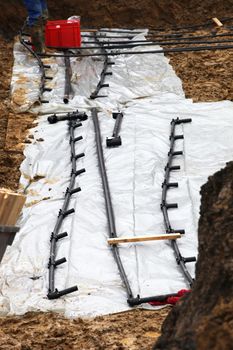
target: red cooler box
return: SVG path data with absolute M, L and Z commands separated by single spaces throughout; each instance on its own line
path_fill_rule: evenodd
M 45 32 L 45 44 L 47 47 L 62 48 L 69 48 L 73 47 L 77 48 L 81 46 L 80 22 L 80 21 L 81 20 L 65 20 L 47 21 Z

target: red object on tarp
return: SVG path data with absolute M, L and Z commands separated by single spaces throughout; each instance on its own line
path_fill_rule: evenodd
M 183 289 L 179 291 L 178 291 L 176 295 L 177 296 L 169 297 L 164 301 L 163 302 L 157 301 L 155 301 L 149 302 L 150 305 L 155 306 L 165 305 L 169 304 L 174 305 L 179 301 L 181 297 L 187 293 L 189 293 L 192 291 L 190 290 Z
M 45 30 L 45 44 L 47 47 L 62 48 L 77 48 L 81 46 L 80 20 L 58 20 L 54 21 L 47 21 L 47 22 Z

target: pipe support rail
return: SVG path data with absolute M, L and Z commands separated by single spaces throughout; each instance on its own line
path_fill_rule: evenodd
M 99 46 L 101 51 L 105 56 L 104 61 L 104 65 L 102 71 L 100 75 L 100 79 L 95 90 L 91 93 L 90 98 L 91 99 L 95 99 L 101 97 L 107 97 L 103 95 L 99 95 L 100 88 L 101 89 L 109 86 L 110 85 L 105 83 L 105 79 L 107 75 L 112 75 L 112 72 L 107 72 L 107 70 L 109 66 L 115 64 L 109 60 L 108 57 L 107 52 L 98 38 L 95 32 L 94 34 L 94 38 L 96 42 Z
M 177 135 L 175 132 L 176 126 L 182 124 L 189 123 L 193 120 L 189 119 L 182 119 L 176 118 L 178 119 L 172 119 L 171 123 L 170 142 L 170 148 L 168 154 L 168 160 L 167 164 L 165 168 L 165 174 L 164 181 L 162 185 L 162 192 L 161 209 L 163 214 L 165 229 L 167 234 L 178 233 L 184 234 L 186 230 L 182 229 L 173 229 L 171 225 L 168 213 L 168 210 L 174 208 L 178 208 L 178 203 L 167 203 L 167 193 L 170 188 L 176 188 L 179 186 L 177 182 L 170 182 L 170 173 L 173 171 L 180 170 L 180 166 L 173 165 L 173 160 L 175 156 L 183 155 L 183 151 L 175 151 L 175 144 L 176 140 L 181 140 L 185 137 L 182 135 Z M 188 271 L 185 263 L 193 262 L 197 261 L 195 257 L 188 257 L 186 258 L 182 256 L 177 244 L 176 240 L 172 240 L 171 243 L 173 250 L 175 254 L 177 264 L 179 265 L 181 269 L 184 276 L 190 285 L 192 287 L 193 279 Z
M 45 86 L 46 85 L 46 81 L 54 79 L 51 77 L 46 75 L 46 71 L 45 70 L 50 68 L 50 66 L 44 64 L 39 54 L 38 54 L 30 47 L 32 46 L 30 42 L 26 41 L 23 37 L 24 36 L 28 36 L 28 34 L 24 33 L 25 25 L 26 27 L 26 22 L 25 22 L 22 29 L 20 30 L 19 35 L 19 39 L 21 44 L 30 52 L 33 57 L 35 57 L 38 63 L 41 75 L 41 78 L 39 90 L 39 101 L 42 103 L 49 103 L 49 101 L 45 100 L 43 100 L 42 96 L 45 91 L 49 91 L 48 92 L 52 91 L 52 89 Z
M 156 50 L 134 51 L 126 51 L 98 53 L 82 54 L 63 55 L 61 54 L 37 54 L 41 57 L 86 57 L 105 56 L 109 56 L 128 55 L 132 55 L 153 54 L 157 54 L 164 53 L 162 54 L 171 53 L 193 52 L 205 51 L 209 51 L 224 50 L 233 49 L 233 45 L 220 45 L 212 46 L 214 45 L 210 46 L 202 46 L 198 47 L 192 46 L 191 47 L 163 49 Z
M 62 208 L 59 211 L 57 220 L 53 231 L 51 235 L 50 242 L 50 254 L 48 266 L 49 272 L 49 287 L 47 295 L 48 299 L 56 299 L 67 294 L 74 292 L 78 290 L 78 286 L 73 286 L 69 288 L 59 291 L 55 286 L 55 271 L 58 266 L 66 262 L 66 258 L 56 259 L 57 243 L 60 240 L 68 236 L 68 232 L 60 232 L 61 226 L 65 218 L 69 215 L 75 212 L 74 208 L 69 209 L 70 200 L 72 195 L 81 191 L 81 188 L 75 186 L 76 178 L 79 175 L 85 172 L 84 168 L 77 171 L 76 160 L 84 156 L 84 153 L 80 154 L 76 154 L 75 143 L 83 139 L 80 137 L 75 137 L 75 132 L 76 128 L 83 126 L 79 121 L 84 119 L 84 114 L 77 111 L 72 113 L 68 113 L 67 116 L 60 117 L 54 116 L 48 118 L 48 121 L 54 123 L 58 121 L 68 120 L 70 137 L 71 159 L 72 167 L 69 186 L 66 190 L 65 196 Z

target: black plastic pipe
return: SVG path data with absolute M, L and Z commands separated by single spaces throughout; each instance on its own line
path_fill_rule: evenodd
M 139 55 L 146 54 L 175 53 L 191 52 L 208 51 L 225 50 L 229 49 L 233 49 L 233 45 L 219 45 L 215 46 L 211 46 L 193 47 L 178 48 L 164 49 L 145 51 L 133 51 L 111 52 L 102 53 L 82 54 L 77 54 L 67 55 L 67 57 L 81 57 L 79 58 L 86 57 L 107 56 L 131 55 L 135 54 Z M 57 54 L 40 54 L 40 56 L 45 57 L 65 57 L 65 55 Z
M 99 95 L 99 90 L 105 87 L 110 87 L 108 86 L 110 85 L 105 83 L 105 79 L 107 75 L 112 75 L 112 72 L 107 72 L 108 67 L 113 64 L 113 63 L 109 61 L 108 57 L 107 52 L 100 41 L 99 40 L 96 34 L 95 32 L 94 34 L 94 38 L 96 42 L 99 46 L 98 47 L 104 55 L 105 53 L 104 63 L 102 71 L 100 75 L 100 79 L 95 90 L 91 93 L 90 98 L 91 99 L 95 99 L 101 97 L 107 97 L 103 95 Z
M 95 131 L 95 137 L 97 153 L 98 159 L 99 169 L 101 177 L 105 201 L 105 205 L 107 217 L 108 224 L 109 238 L 116 238 L 117 236 L 115 224 L 114 212 L 113 210 L 110 191 L 106 170 L 103 152 L 101 135 L 98 117 L 97 110 L 96 108 L 93 108 L 91 113 Z M 120 257 L 119 250 L 117 246 L 112 246 L 112 250 L 114 258 L 117 264 L 121 279 L 126 289 L 127 294 L 127 298 L 129 299 L 133 298 L 133 294 L 126 274 Z
M 97 109 L 93 108 L 91 112 L 95 131 L 95 136 L 97 153 L 98 159 L 99 169 L 101 177 L 105 201 L 105 205 L 107 217 L 108 225 L 109 237 L 113 238 L 117 237 L 114 214 L 109 186 L 106 170 L 103 151 L 102 145 L 102 141 L 99 123 Z M 120 257 L 119 250 L 117 245 L 113 245 L 111 248 L 113 253 L 114 258 L 117 264 L 120 276 L 125 287 L 127 295 L 127 301 L 130 306 L 134 306 L 154 301 L 164 302 L 169 297 L 179 296 L 176 293 L 146 297 L 141 297 L 138 295 L 134 297 L 126 274 Z
M 79 121 L 79 116 L 77 112 L 76 118 L 70 118 L 70 114 L 68 112 L 67 118 L 69 121 L 70 145 L 71 151 L 71 174 L 69 186 L 66 190 L 65 196 L 62 208 L 59 212 L 57 220 L 53 231 L 51 235 L 50 242 L 50 254 L 48 267 L 49 269 L 49 286 L 47 295 L 48 299 L 56 299 L 62 296 L 78 290 L 78 286 L 74 286 L 60 291 L 58 291 L 55 285 L 55 271 L 57 266 L 66 262 L 65 258 L 56 259 L 57 243 L 60 240 L 68 236 L 67 232 L 60 232 L 61 226 L 65 217 L 75 212 L 74 208 L 69 209 L 70 200 L 72 195 L 82 190 L 78 187 L 75 187 L 76 177 L 86 171 L 83 169 L 77 170 L 76 164 L 77 158 L 75 143 L 83 138 L 81 137 L 75 138 L 75 129 L 83 125 Z M 51 124 L 50 116 L 48 119 Z
M 64 58 L 65 68 L 65 84 L 64 93 L 63 102 L 68 105 L 71 95 L 73 95 L 73 91 L 71 83 L 72 72 L 70 60 L 70 57 L 66 57 Z
M 26 42 L 23 38 L 22 32 L 23 30 L 23 28 L 21 32 L 20 30 L 19 37 L 20 43 L 35 57 L 38 63 L 40 69 L 41 77 L 40 85 L 39 90 L 39 98 L 41 102 L 44 102 L 42 98 L 43 92 L 46 91 L 45 84 L 45 83 L 48 78 L 46 78 L 45 70 L 46 66 L 44 66 L 44 65 L 41 58 L 39 56 Z M 49 90 L 50 92 L 50 89 Z
M 167 164 L 165 168 L 165 174 L 164 181 L 162 185 L 162 190 L 161 209 L 163 214 L 164 222 L 165 229 L 167 234 L 175 233 L 179 233 L 183 234 L 186 232 L 182 229 L 173 229 L 171 225 L 168 213 L 169 209 L 178 207 L 178 203 L 167 203 L 167 193 L 170 188 L 177 188 L 179 183 L 174 183 L 170 182 L 170 173 L 175 170 L 179 170 L 181 168 L 178 166 L 173 164 L 173 157 L 181 155 L 184 153 L 181 151 L 174 151 L 175 145 L 175 141 L 179 140 L 184 138 L 184 136 L 175 134 L 175 129 L 177 125 L 191 122 L 191 119 L 180 119 L 178 118 L 171 121 L 170 143 L 170 147 L 168 155 L 168 160 Z M 176 258 L 177 263 L 180 267 L 184 276 L 190 285 L 192 287 L 193 279 L 187 269 L 185 264 L 188 262 L 195 262 L 197 258 L 193 257 L 184 258 L 181 254 L 177 244 L 177 240 L 171 240 L 171 244 Z
M 121 145 L 122 143 L 121 138 L 119 134 L 122 122 L 123 117 L 123 113 L 121 112 L 115 112 L 117 113 L 112 113 L 114 120 L 115 118 L 115 123 L 113 131 L 112 136 L 107 138 L 106 141 L 107 148 L 108 147 L 117 147 Z

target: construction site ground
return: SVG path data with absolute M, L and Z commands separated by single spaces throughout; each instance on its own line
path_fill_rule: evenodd
M 58 350 L 85 349 L 150 349 L 160 334 L 161 325 L 172 307 L 168 307 L 157 311 L 135 310 L 128 312 L 99 317 L 92 319 L 82 319 L 68 320 L 58 314 L 32 313 L 21 316 L 4 317 L 0 318 L 0 349 L 18 349 L 25 350 L 54 349 Z M 1 76 L 0 89 L 0 187 L 8 188 L 12 190 L 17 190 L 19 182 L 20 173 L 19 168 L 23 158 L 24 144 L 30 142 L 30 129 L 37 118 L 29 114 L 14 114 L 10 105 L 10 85 L 13 60 L 13 42 L 0 37 L 0 72 Z M 233 50 L 226 50 L 222 51 L 210 51 L 191 53 L 181 53 L 169 54 L 170 62 L 183 83 L 183 88 L 187 98 L 191 98 L 196 102 L 201 101 L 210 102 L 208 101 L 233 100 L 232 70 L 233 58 Z M 204 30 L 202 34 L 209 34 L 209 30 Z

